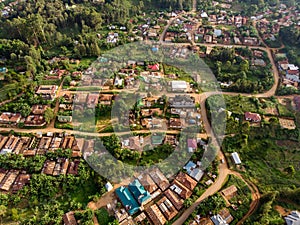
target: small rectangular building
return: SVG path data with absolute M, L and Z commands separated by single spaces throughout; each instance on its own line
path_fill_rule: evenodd
M 241 164 L 241 161 L 239 156 L 237 152 L 235 152 L 231 154 L 231 156 L 235 164 L 237 165 Z

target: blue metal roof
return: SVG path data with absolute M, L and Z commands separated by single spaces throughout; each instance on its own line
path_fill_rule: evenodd
M 136 201 L 133 196 L 130 192 L 128 188 L 121 186 L 123 187 L 119 187 L 121 188 L 116 189 L 116 193 L 118 197 L 121 201 L 123 205 L 126 209 L 130 215 L 132 215 L 139 211 L 139 205 Z
M 138 202 L 139 204 L 143 204 L 145 202 L 149 199 L 151 198 L 151 196 L 149 192 L 145 190 L 145 189 L 137 179 L 136 179 L 131 183 L 130 183 L 128 187 L 129 189 L 133 194 L 133 195 Z

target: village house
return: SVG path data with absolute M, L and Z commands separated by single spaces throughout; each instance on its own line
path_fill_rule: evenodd
M 262 59 L 253 59 L 252 61 L 252 65 L 257 66 L 265 67 L 266 66 L 266 62 Z
M 38 148 L 41 149 L 46 149 L 46 150 L 50 148 L 51 140 L 52 142 L 52 137 L 42 137 L 39 143 Z
M 46 76 L 47 81 L 48 80 L 52 80 L 61 79 L 63 75 L 64 75 L 68 73 L 68 71 L 59 69 L 54 69 L 56 70 L 51 70 L 49 74 L 49 75 Z
M 75 212 L 69 212 L 65 214 L 64 213 L 63 220 L 64 225 L 76 225 L 78 224 L 75 218 L 74 213 Z
M 11 135 L 8 139 L 1 151 L 0 154 L 12 153 L 17 145 L 17 142 L 18 144 L 20 138 L 13 135 Z
M 158 187 L 163 191 L 165 191 L 169 186 L 170 185 L 168 180 L 164 175 L 159 169 L 156 168 L 154 169 L 150 172 L 151 179 L 152 178 Z
M 84 148 L 83 155 L 85 159 L 91 155 L 92 155 L 92 154 L 94 151 L 95 144 L 95 140 L 91 139 L 90 140 L 86 140 L 84 146 Z
M 75 94 L 63 93 L 65 94 L 61 97 L 63 97 L 63 101 L 66 103 L 73 103 L 74 95 Z
M 90 93 L 87 98 L 87 107 L 90 108 L 96 108 L 94 107 L 98 104 L 99 94 L 92 94 Z
M 254 122 L 256 123 L 261 122 L 261 116 L 258 114 L 257 113 L 245 112 L 244 116 L 246 121 Z
M 0 135 L 0 149 L 2 149 L 7 141 L 9 137 Z
M 183 207 L 184 200 L 178 197 L 178 195 L 171 190 L 169 189 L 164 192 L 165 195 L 171 202 L 175 207 L 178 211 L 179 210 Z
M 216 224 L 219 225 L 223 225 L 224 222 L 224 225 L 229 224 L 233 221 L 234 218 L 232 216 L 227 208 L 223 208 L 219 213 L 211 218 L 211 219 L 214 223 L 216 225 Z
M 86 93 L 77 93 L 74 98 L 74 101 L 79 104 L 84 104 L 86 103 L 88 94 Z
M 253 56 L 257 58 L 262 58 L 263 56 L 263 52 L 258 50 L 254 50 L 253 52 Z
M 171 81 L 171 90 L 174 92 L 186 92 L 188 88 L 188 85 L 186 81 L 178 81 L 174 80 L 176 81 Z
M 61 144 L 62 149 L 71 149 L 73 146 L 74 140 L 75 142 L 75 137 L 73 136 L 65 136 L 63 140 L 62 146 Z
M 127 219 L 129 216 L 125 209 L 123 208 L 119 209 L 121 210 L 115 210 L 114 215 L 116 219 L 117 219 L 119 223 Z
M 7 173 L 9 171 L 2 168 L 0 168 L 0 184 L 6 175 Z
M 148 65 L 148 69 L 151 71 L 159 71 L 160 70 L 160 66 L 157 62 L 156 64 L 150 65 Z
M 156 96 L 149 96 L 151 97 L 146 97 L 142 99 L 143 101 L 143 105 L 146 107 L 151 107 L 155 104 L 159 103 L 160 105 L 164 104 L 163 98 L 162 100 L 160 97 Z
M 69 163 L 69 165 L 67 173 L 70 174 L 74 175 L 78 175 L 78 169 L 80 162 L 80 160 L 77 160 L 77 159 Z
M 31 112 L 33 113 L 31 114 L 38 115 L 43 115 L 45 111 L 48 107 L 47 105 L 33 105 L 32 108 Z
M 42 173 L 48 175 L 52 175 L 53 173 L 56 162 L 54 161 L 47 160 L 44 165 L 43 170 L 42 168 Z
M 5 176 L 2 180 L 0 184 L 0 189 L 4 191 L 7 191 L 8 192 L 11 188 L 14 182 L 18 176 L 19 172 L 20 171 L 14 170 L 10 170 Z
M 199 182 L 203 176 L 204 174 L 204 173 L 194 162 L 190 161 L 182 168 L 186 170 L 188 175 L 194 179 Z
M 122 204 L 125 208 L 129 215 L 132 215 L 138 212 L 139 210 L 139 205 L 127 187 L 122 186 L 118 188 L 117 188 L 115 192 L 118 198 L 121 202 Z
M 167 220 L 169 221 L 175 217 L 178 213 L 178 212 L 169 199 L 165 196 L 164 196 L 156 203 L 157 205 L 160 209 Z
M 222 195 L 228 200 L 229 200 L 233 197 L 236 196 L 238 190 L 237 189 L 235 185 L 232 185 L 227 188 L 221 191 Z
M 260 44 L 259 43 L 259 42 L 257 38 L 255 37 L 244 37 L 243 42 L 243 44 L 252 46 Z
M 58 86 L 54 85 L 40 85 L 37 90 L 36 93 L 36 94 L 41 96 L 44 100 L 49 100 L 53 101 L 56 96 L 56 93 L 58 89 Z
M 241 161 L 238 153 L 236 152 L 235 152 L 231 154 L 231 156 L 235 164 L 236 165 L 240 165 L 241 163 Z
M 210 15 L 208 20 L 211 24 L 215 24 L 217 21 L 217 15 Z
M 187 146 L 188 152 L 194 152 L 197 148 L 197 140 L 195 139 L 188 139 L 187 142 Z
M 205 35 L 204 38 L 205 42 L 208 43 L 212 43 L 213 41 L 213 36 L 211 35 Z
M 150 176 L 149 174 L 145 173 L 146 174 L 141 174 L 141 175 L 136 178 L 138 178 L 140 182 L 144 187 L 150 194 L 152 193 L 158 189 L 158 187 Z
M 159 108 L 152 108 L 150 109 L 142 109 L 141 112 L 141 116 L 143 117 L 147 117 L 151 116 L 160 115 L 162 114 L 162 110 Z
M 14 183 L 11 189 L 12 193 L 16 193 L 20 190 L 26 185 L 29 184 L 30 180 L 30 175 L 28 174 L 25 173 L 27 172 L 21 172 L 23 173 L 19 174 Z
M 22 118 L 21 114 L 19 113 L 3 112 L 0 116 L 0 123 L 5 124 L 10 124 L 15 125 L 19 123 Z
M 55 150 L 59 149 L 62 142 L 62 138 L 60 137 L 54 137 L 52 140 L 50 147 L 48 151 L 54 152 Z
M 68 111 L 72 111 L 73 109 L 73 105 L 71 104 L 59 104 L 59 110 Z
M 195 107 L 195 102 L 194 98 L 188 95 L 177 95 L 174 97 L 170 97 L 168 101 L 170 106 L 170 107 L 177 108 L 191 108 Z
M 99 104 L 102 105 L 108 105 L 108 106 L 112 104 L 112 101 L 114 97 L 114 95 L 106 94 L 101 94 L 99 97 Z
M 175 135 L 165 135 L 164 144 L 168 144 L 173 146 L 177 146 L 178 144 L 178 143 L 177 139 Z
M 296 225 L 300 224 L 300 212 L 296 211 L 292 211 L 290 214 L 285 217 L 284 216 L 284 220 L 285 220 L 287 225 Z
M 60 123 L 71 123 L 73 119 L 73 117 L 71 116 L 63 116 L 59 115 L 58 114 L 57 119 Z
M 182 123 L 180 119 L 178 118 L 170 118 L 169 124 L 169 128 L 174 129 L 182 129 L 183 125 L 182 127 Z
M 153 205 L 145 209 L 146 212 L 149 217 L 153 223 L 155 225 L 164 225 L 167 221 L 164 216 L 161 212 L 156 204 Z
M 197 184 L 197 182 L 188 175 L 182 172 L 179 172 L 175 179 L 176 180 L 178 181 L 190 190 L 193 191 Z
M 141 150 L 142 148 L 143 141 L 143 137 L 137 136 L 132 136 L 127 139 L 124 139 L 122 142 L 122 148 L 127 148 L 133 150 Z
M 21 137 L 16 146 L 13 152 L 16 154 L 22 154 L 24 149 L 26 149 L 28 146 L 30 142 L 31 138 L 29 137 Z
M 170 189 L 180 196 L 181 198 L 185 200 L 185 199 L 189 198 L 192 194 L 192 192 L 185 186 L 176 180 L 174 180 L 170 187 Z
M 148 203 L 152 200 L 149 192 L 145 190 L 144 186 L 140 183 L 138 179 L 136 179 L 128 185 L 128 188 L 133 195 L 136 201 L 142 206 Z
M 134 222 L 135 224 L 139 224 L 143 222 L 145 219 L 146 221 L 146 217 L 147 218 L 145 213 L 143 212 L 139 214 L 139 215 L 134 218 Z
M 83 138 L 76 138 L 73 143 L 72 150 L 72 157 L 81 157 L 85 141 L 85 139 Z

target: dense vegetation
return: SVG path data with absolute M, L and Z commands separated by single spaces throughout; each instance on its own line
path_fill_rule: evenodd
M 100 176 L 90 169 L 86 162 L 82 160 L 79 167 L 79 172 L 78 176 L 70 175 L 53 177 L 40 173 L 46 159 L 55 159 L 64 155 L 67 156 L 62 152 L 60 153 L 32 158 L 24 158 L 19 155 L 2 155 L 0 158 L 0 162 L 1 168 L 8 168 L 22 169 L 32 174 L 29 186 L 26 186 L 15 195 L 7 194 L 0 194 L 0 205 L 5 210 L 3 215 L 5 215 L 4 220 L 11 221 L 18 221 L 22 224 L 61 224 L 62 215 L 71 210 L 85 209 L 89 201 L 105 192 L 103 188 L 104 181 Z
M 228 84 L 233 83 L 226 89 L 235 92 L 247 92 L 245 93 L 261 92 L 265 91 L 271 88 L 274 81 L 271 71 L 271 67 L 269 63 L 264 67 L 259 67 L 251 66 L 252 55 L 251 50 L 247 48 L 243 49 L 224 48 L 222 49 L 214 48 L 210 54 L 208 59 L 205 59 L 207 63 L 212 69 L 218 80 L 218 81 L 228 83 Z M 268 58 L 266 57 L 266 53 L 264 53 L 265 62 L 268 63 Z M 240 55 L 236 55 L 238 52 Z
M 238 152 L 242 161 L 242 169 L 238 171 L 245 177 L 255 183 L 262 195 L 261 205 L 254 215 L 250 218 L 246 224 L 282 224 L 282 219 L 277 211 L 274 209 L 275 205 L 283 204 L 283 199 L 288 198 L 288 209 L 294 209 L 298 207 L 300 199 L 291 197 L 298 193 L 300 188 L 299 157 L 299 128 L 293 130 L 285 129 L 280 126 L 277 116 L 281 117 L 294 119 L 299 127 L 299 115 L 293 111 L 290 100 L 286 105 L 280 104 L 275 98 L 265 99 L 248 98 L 239 96 L 226 96 L 227 124 L 226 131 L 227 135 L 223 142 L 222 147 L 228 160 L 230 167 L 235 168 L 230 157 L 232 152 Z M 261 124 L 251 124 L 244 120 L 244 111 L 256 112 L 265 115 L 267 119 L 263 118 Z M 211 102 L 216 104 L 222 98 L 219 96 L 214 96 L 209 98 Z M 229 117 L 228 112 L 232 113 Z

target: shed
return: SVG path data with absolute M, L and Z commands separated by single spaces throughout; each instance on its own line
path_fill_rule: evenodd
M 241 163 L 241 161 L 239 156 L 237 152 L 235 152 L 231 154 L 233 160 L 236 165 L 242 164 Z
M 105 187 L 108 192 L 114 189 L 113 188 L 113 187 L 111 183 L 109 182 L 108 181 L 105 185 Z

